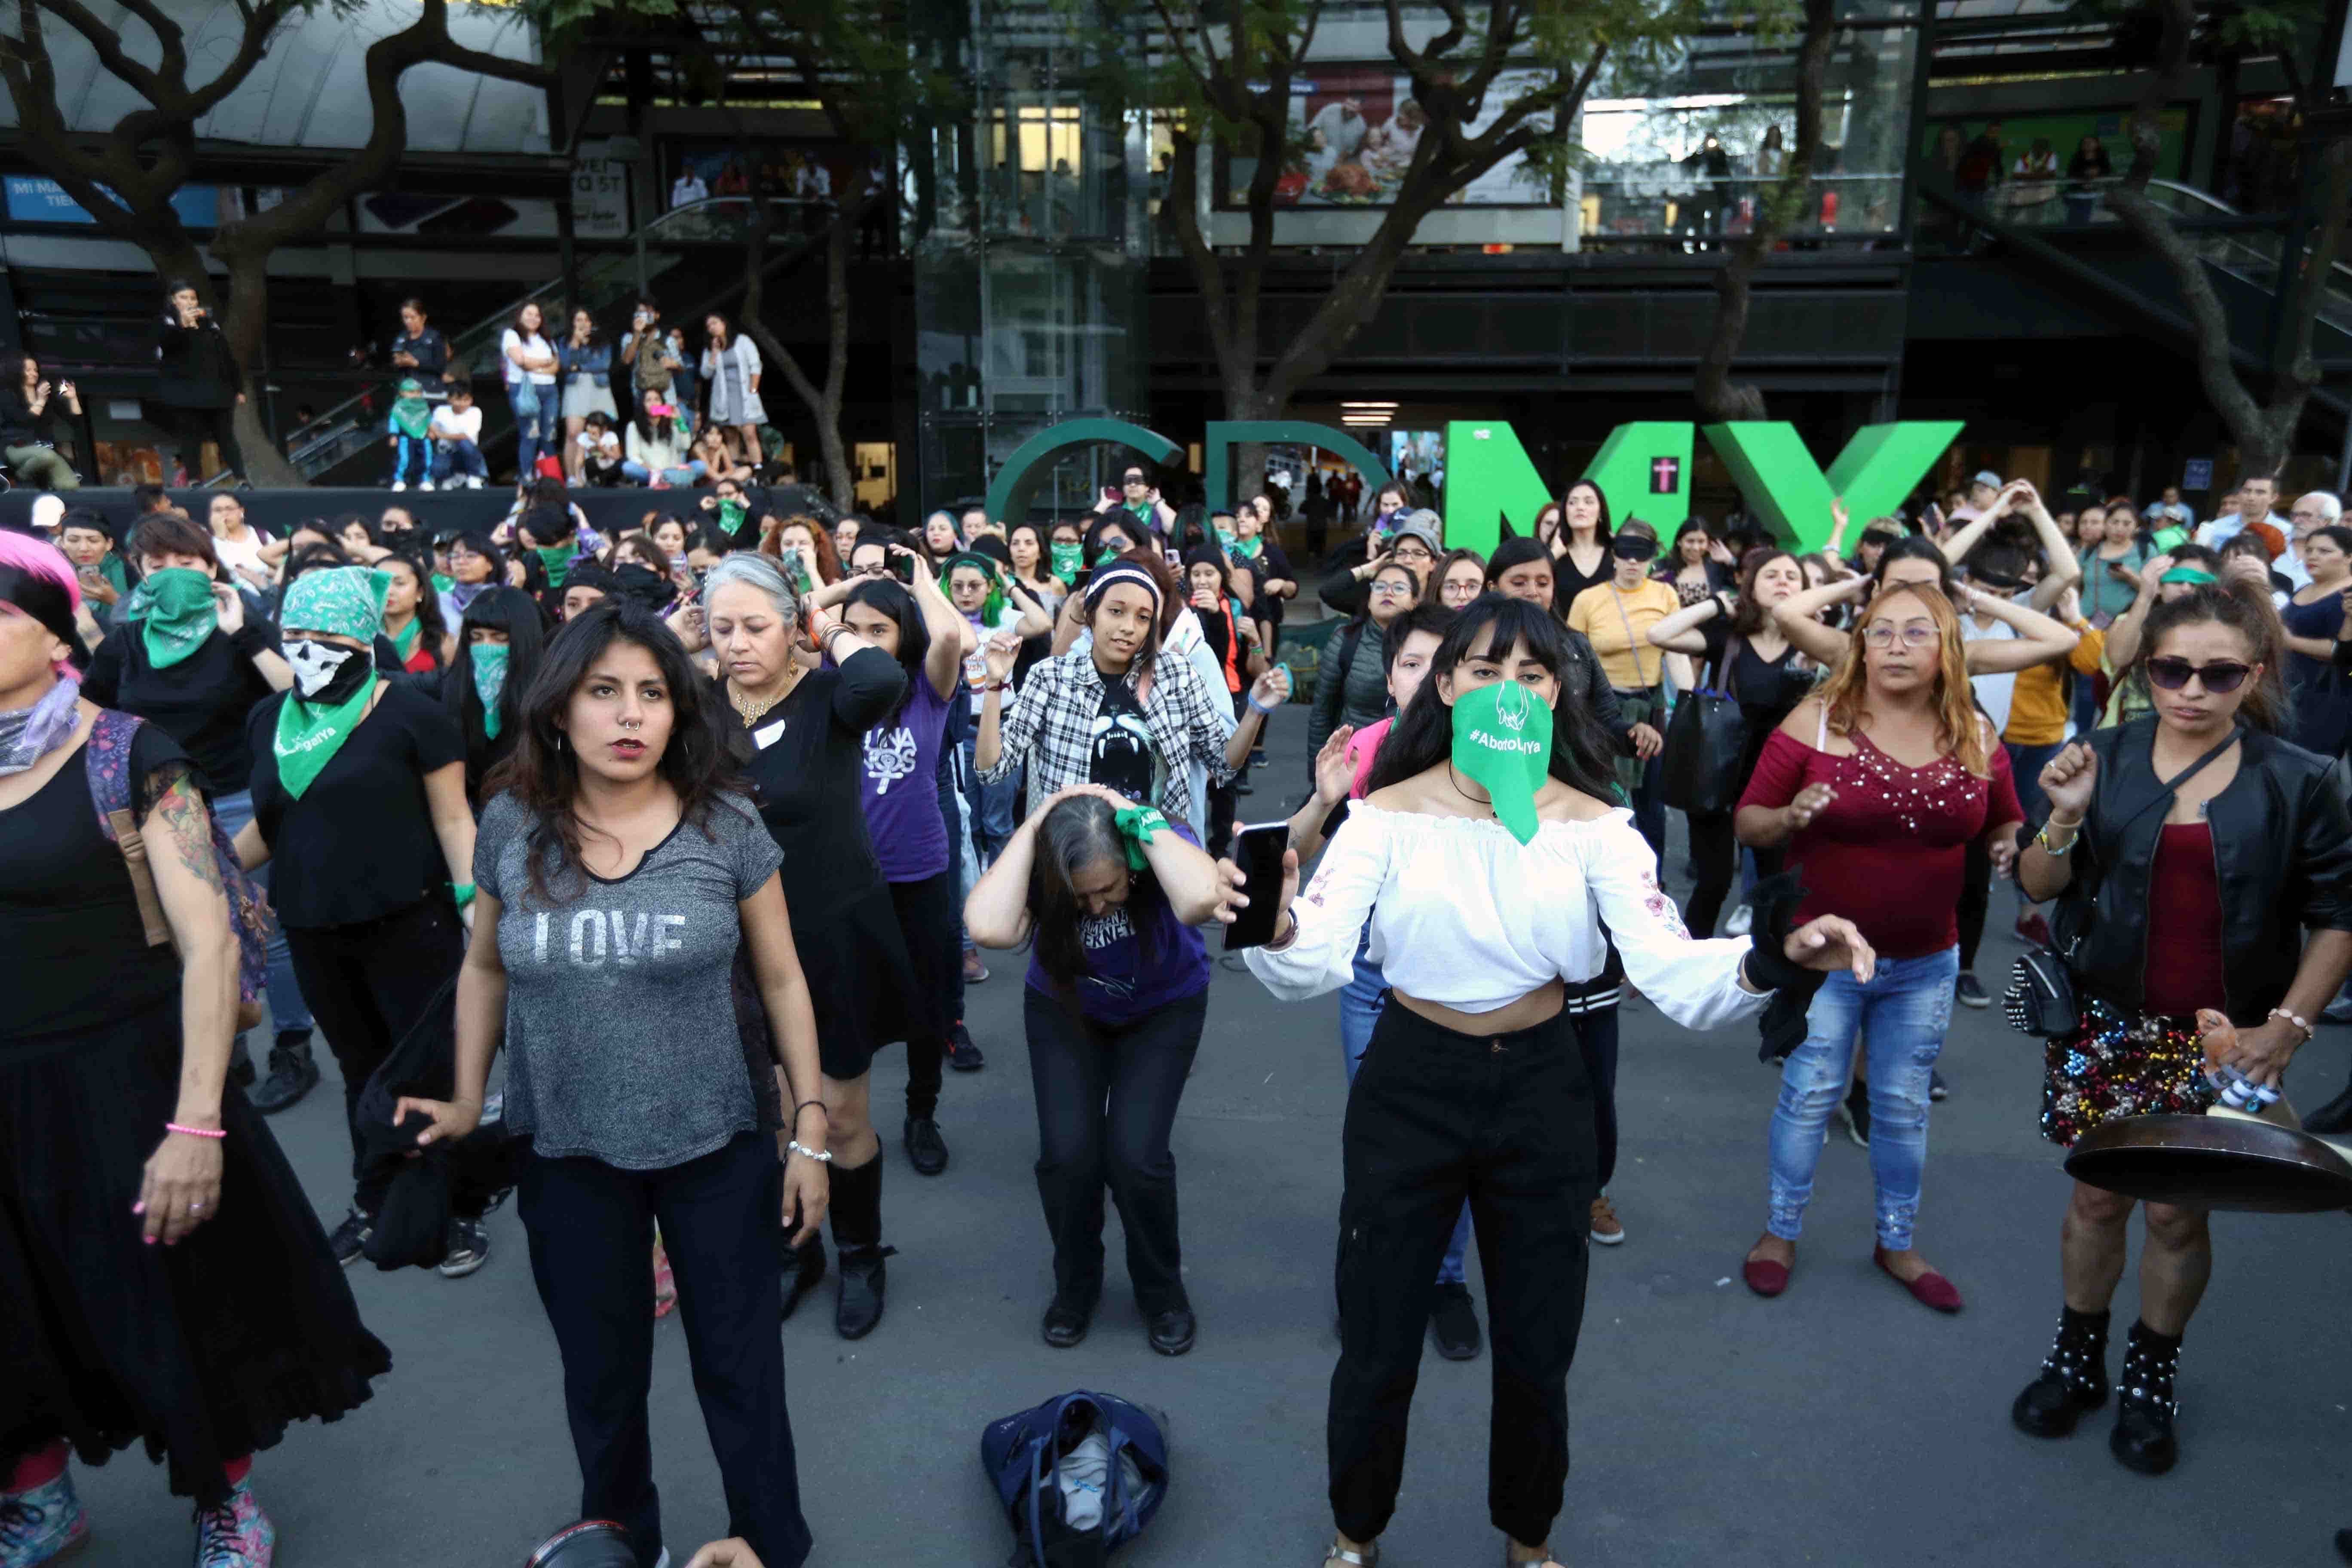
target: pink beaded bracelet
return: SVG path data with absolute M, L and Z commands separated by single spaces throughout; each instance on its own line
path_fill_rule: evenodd
M 215 1140 L 223 1139 L 226 1135 L 225 1129 L 207 1130 L 167 1121 L 165 1125 L 167 1132 Z

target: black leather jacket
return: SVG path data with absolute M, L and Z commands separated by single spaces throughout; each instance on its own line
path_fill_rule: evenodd
M 2266 733 L 2246 730 L 2236 777 L 2206 806 L 2218 863 L 2228 1016 L 2241 1026 L 2259 1025 L 2289 990 L 2301 957 L 2303 929 L 2352 931 L 2352 818 L 2330 775 L 2330 761 Z M 2157 720 L 2153 715 L 2090 736 L 2099 770 L 2094 796 L 2071 858 L 2074 879 L 2060 898 L 2053 931 L 2080 988 L 2121 1008 L 2137 1008 L 2144 995 L 2149 899 L 2153 863 L 2167 809 L 2151 755 Z

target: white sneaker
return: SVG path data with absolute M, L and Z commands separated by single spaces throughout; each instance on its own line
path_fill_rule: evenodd
M 434 481 L 427 479 L 420 482 L 417 488 L 420 492 L 430 492 L 435 490 L 436 487 Z
M 1752 911 L 1749 906 L 1744 903 L 1733 910 L 1726 921 L 1725 930 L 1727 935 L 1734 936 L 1748 935 L 1752 921 Z
M 394 492 L 399 492 L 406 490 L 408 487 L 404 481 L 394 480 L 390 486 L 390 489 Z

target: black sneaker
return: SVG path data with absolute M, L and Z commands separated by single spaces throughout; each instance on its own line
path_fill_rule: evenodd
M 1975 1009 L 1985 1009 L 1990 1004 L 1989 994 L 1972 972 L 1963 972 L 1956 981 L 1956 999 L 1960 1005 Z
M 1465 1361 L 1476 1358 L 1482 1351 L 1483 1338 L 1474 1302 L 1465 1282 L 1441 1282 L 1437 1288 L 1437 1296 L 1431 1313 L 1429 1332 L 1441 1356 L 1450 1361 Z
M 359 1258 L 372 1236 L 373 1217 L 353 1206 L 331 1235 L 330 1247 L 338 1263 L 346 1267 Z
M 256 1082 L 257 1073 L 249 1054 L 246 1034 L 240 1033 L 233 1039 L 232 1058 L 226 1079 L 227 1083 L 240 1089 L 250 1089 Z
M 265 1114 L 275 1114 L 299 1102 L 320 1080 L 320 1075 L 313 1057 L 311 1034 L 306 1030 L 279 1033 L 269 1053 L 269 1072 L 250 1096 L 252 1105 Z
M 1940 1102 L 1948 1098 L 1948 1088 L 1939 1070 L 1931 1068 L 1929 1097 L 1932 1102 Z
M 946 1048 L 947 1064 L 958 1072 L 980 1071 L 985 1065 L 985 1058 L 971 1037 L 966 1026 L 960 1021 L 951 1027 Z
M 445 1257 L 436 1269 L 444 1279 L 458 1279 L 471 1274 L 486 1263 L 489 1248 L 487 1229 L 478 1218 L 456 1217 L 450 1221 Z
M 1854 1144 L 1866 1149 L 1869 1145 L 1871 1116 L 1866 1082 L 1855 1079 L 1840 1107 L 1840 1116 L 1846 1127 L 1850 1138 Z
M 931 1117 L 910 1117 L 905 1120 L 902 1137 L 904 1145 L 911 1164 L 921 1175 L 933 1176 L 943 1173 L 949 1162 L 949 1151 L 936 1120 Z

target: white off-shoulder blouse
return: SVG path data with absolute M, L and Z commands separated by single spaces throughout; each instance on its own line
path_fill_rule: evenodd
M 1586 823 L 1543 822 L 1532 842 L 1523 846 L 1497 821 L 1387 811 L 1359 801 L 1292 908 L 1297 928 L 1288 946 L 1248 950 L 1246 965 L 1279 999 L 1300 1000 L 1339 988 L 1351 979 L 1358 936 L 1370 918 L 1370 956 L 1396 991 L 1466 1014 L 1496 1011 L 1558 978 L 1577 985 L 1601 974 L 1610 935 L 1614 937 L 1629 980 L 1672 1020 L 1692 1029 L 1709 1029 L 1755 1015 L 1769 997 L 1741 986 L 1738 966 L 1751 946 L 1747 938 L 1693 940 L 1657 879 L 1655 858 L 1622 808 Z

